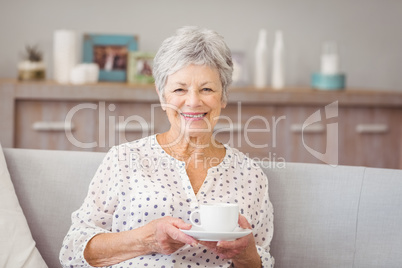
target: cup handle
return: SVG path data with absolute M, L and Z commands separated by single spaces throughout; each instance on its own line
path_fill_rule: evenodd
M 201 227 L 201 224 L 197 224 L 193 219 L 193 217 L 195 214 L 201 212 L 199 211 L 201 210 L 197 209 L 195 210 L 191 213 L 189 218 L 191 223 L 192 223 L 192 225 L 199 227 Z

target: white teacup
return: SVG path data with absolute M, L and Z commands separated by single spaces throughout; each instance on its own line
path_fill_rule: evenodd
M 201 204 L 199 209 L 194 210 L 190 215 L 190 220 L 193 225 L 201 228 L 206 231 L 211 232 L 233 232 L 238 225 L 239 209 L 238 204 L 228 203 L 212 203 L 210 204 Z M 200 213 L 200 218 L 201 224 L 196 223 L 193 218 L 196 213 Z

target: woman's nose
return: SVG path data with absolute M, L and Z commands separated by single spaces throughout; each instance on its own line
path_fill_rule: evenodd
M 187 105 L 191 107 L 195 107 L 200 106 L 202 102 L 201 97 L 199 93 L 200 92 L 194 91 L 190 91 L 192 92 L 189 92 L 186 102 Z

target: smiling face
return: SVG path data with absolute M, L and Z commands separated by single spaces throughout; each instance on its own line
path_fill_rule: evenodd
M 202 65 L 190 65 L 181 69 L 168 77 L 165 88 L 164 93 L 166 112 L 171 125 L 171 130 L 177 134 L 183 134 L 191 137 L 210 136 L 219 117 L 222 108 L 226 106 L 222 101 L 222 85 L 219 74 L 217 70 L 208 66 Z

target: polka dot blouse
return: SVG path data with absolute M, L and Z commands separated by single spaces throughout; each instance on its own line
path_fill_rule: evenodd
M 104 158 L 89 186 L 88 194 L 80 208 L 72 214 L 72 225 L 64 240 L 60 254 L 60 260 L 63 267 L 91 267 L 84 258 L 83 253 L 87 243 L 95 235 L 101 233 L 126 231 L 140 227 L 155 219 L 166 216 L 180 218 L 189 223 L 190 213 L 202 203 L 226 202 L 239 203 L 240 213 L 246 217 L 252 227 L 258 251 L 264 267 L 272 267 L 274 261 L 269 252 L 270 244 L 273 234 L 273 208 L 268 195 L 268 181 L 261 168 L 239 151 L 226 145 L 226 154 L 222 162 L 218 165 L 209 169 L 204 182 L 196 195 L 193 190 L 185 169 L 185 163 L 168 155 L 157 142 L 156 134 L 142 139 L 113 147 Z M 186 245 L 171 255 L 154 254 L 141 256 L 117 264 L 111 267 L 232 267 L 232 260 L 223 260 L 205 247 L 199 244 L 196 248 Z

